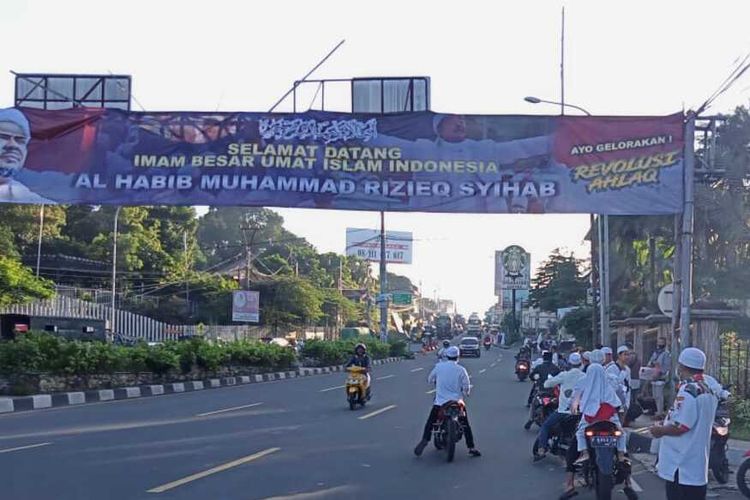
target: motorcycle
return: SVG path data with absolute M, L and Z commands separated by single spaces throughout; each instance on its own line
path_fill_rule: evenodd
M 712 428 L 711 441 L 709 456 L 709 467 L 712 472 L 715 479 L 721 484 L 726 484 L 729 479 L 729 464 L 727 456 L 729 433 L 729 426 L 731 422 L 729 415 L 729 411 L 726 399 L 719 400 L 719 402 Z
M 587 485 L 595 490 L 596 500 L 611 500 L 613 488 L 617 484 L 624 483 L 631 474 L 631 465 L 629 460 L 619 461 L 617 457 L 617 440 L 622 436 L 622 432 L 616 424 L 608 421 L 599 421 L 588 426 L 585 430 L 585 436 L 589 455 L 589 459 L 580 466 L 580 470 Z M 625 495 L 631 500 L 635 500 L 638 498 L 633 490 L 628 490 Z
M 369 397 L 369 393 L 367 385 L 366 368 L 355 366 L 347 367 L 348 376 L 346 381 L 345 388 L 350 410 L 355 410 L 358 405 L 364 407 Z
M 456 444 L 463 438 L 463 427 L 459 418 L 465 415 L 465 407 L 463 402 L 450 401 L 441 406 L 438 417 L 433 425 L 432 435 L 435 448 L 441 450 L 445 449 L 447 462 L 453 461 L 455 454 Z
M 553 389 L 539 389 L 534 396 L 532 403 L 534 409 L 533 414 L 533 423 L 540 427 L 551 414 L 557 410 L 559 401 L 558 399 L 559 395 L 558 386 Z
M 491 348 L 491 341 L 490 339 L 486 339 L 485 338 L 484 343 L 485 350 L 489 351 Z
M 528 377 L 530 370 L 530 362 L 526 359 L 520 359 L 516 361 L 515 369 L 515 373 L 519 381 L 523 382 Z
M 535 458 L 539 455 L 539 448 L 542 447 L 549 451 L 551 454 L 562 457 L 565 457 L 571 445 L 575 439 L 575 435 L 581 416 L 572 414 L 567 416 L 550 430 L 548 443 L 540 443 L 538 439 L 533 442 L 532 453 Z
M 743 455 L 744 459 L 736 473 L 736 477 L 737 485 L 740 491 L 746 498 L 750 498 L 750 477 L 748 477 L 750 470 L 750 449 Z

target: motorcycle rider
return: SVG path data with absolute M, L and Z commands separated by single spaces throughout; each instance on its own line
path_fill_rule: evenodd
M 371 396 L 371 389 L 370 385 L 371 381 L 371 377 L 370 373 L 371 369 L 371 364 L 370 359 L 366 352 L 366 345 L 362 343 L 358 343 L 355 347 L 354 354 L 346 364 L 345 368 L 353 366 L 361 367 L 365 369 L 366 383 L 366 391 L 367 399 L 369 400 Z
M 681 380 L 675 401 L 662 425 L 657 425 L 651 428 L 651 434 L 656 438 L 661 438 L 657 471 L 658 475 L 666 481 L 667 500 L 686 499 L 705 499 L 707 494 L 708 472 L 708 461 L 711 435 L 717 404 L 717 396 L 705 380 L 704 375 L 706 356 L 700 349 L 688 347 L 681 352 L 678 361 L 678 369 Z
M 465 368 L 458 364 L 459 350 L 456 346 L 450 346 L 446 351 L 447 362 L 436 364 L 428 378 L 428 383 L 436 386 L 434 402 L 424 428 L 422 438 L 414 450 L 415 455 L 421 456 L 431 437 L 433 425 L 437 418 L 440 410 L 443 405 L 451 401 L 461 402 L 470 394 L 470 378 Z M 482 455 L 475 446 L 473 435 L 466 412 L 460 418 L 470 456 L 478 457 Z
M 548 351 L 544 351 L 542 358 L 542 363 L 535 367 L 533 369 L 530 375 L 533 384 L 527 400 L 527 405 L 530 409 L 529 417 L 528 421 L 524 424 L 524 428 L 528 431 L 533 423 L 533 419 L 535 408 L 532 404 L 535 392 L 543 388 L 544 383 L 548 377 L 557 375 L 560 371 L 558 367 L 552 363 L 552 353 Z
M 442 347 L 438 350 L 437 354 L 437 358 L 438 362 L 441 362 L 446 361 L 445 351 L 450 347 L 450 341 L 446 340 L 443 340 L 442 345 Z
M 560 389 L 559 402 L 557 410 L 550 415 L 545 421 L 541 427 L 538 435 L 539 453 L 533 460 L 536 461 L 543 459 L 546 455 L 548 450 L 546 448 L 548 441 L 550 432 L 553 427 L 571 415 L 570 407 L 572 402 L 571 398 L 577 384 L 585 375 L 580 369 L 582 360 L 580 354 L 574 352 L 569 355 L 568 361 L 570 368 L 544 381 L 543 387 L 548 388 L 552 388 L 559 385 Z

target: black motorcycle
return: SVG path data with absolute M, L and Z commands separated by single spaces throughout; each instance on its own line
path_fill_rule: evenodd
M 581 415 L 566 415 L 563 419 L 550 429 L 548 443 L 540 443 L 538 439 L 534 441 L 532 452 L 534 457 L 538 457 L 540 448 L 545 448 L 551 454 L 562 457 L 566 456 L 575 439 L 575 433 L 581 419 Z
M 727 456 L 729 434 L 729 426 L 731 422 L 728 406 L 726 400 L 720 400 L 717 409 L 712 429 L 709 457 L 709 467 L 712 472 L 715 479 L 721 484 L 726 484 L 729 479 L 729 464 Z
M 517 359 L 515 366 L 515 373 L 519 381 L 524 382 L 529 375 L 530 371 L 530 363 L 528 359 L 522 359 Z
M 533 423 L 540 427 L 549 416 L 558 409 L 559 400 L 555 389 L 549 389 L 543 388 L 538 390 L 537 390 L 532 401 L 533 410 L 532 419 Z
M 585 434 L 589 459 L 580 466 L 580 471 L 586 484 L 595 490 L 596 500 L 611 500 L 615 485 L 626 482 L 631 473 L 631 463 L 626 459 L 620 462 L 617 457 L 617 442 L 623 433 L 616 424 L 608 421 L 601 421 L 590 425 L 585 430 Z M 637 500 L 638 497 L 632 489 L 626 489 L 625 493 L 629 500 Z
M 456 444 L 460 442 L 463 436 L 463 427 L 459 418 L 465 414 L 465 407 L 461 402 L 451 401 L 443 404 L 438 414 L 438 417 L 433 425 L 433 442 L 436 449 L 441 450 L 445 449 L 447 462 L 450 462 L 454 460 Z

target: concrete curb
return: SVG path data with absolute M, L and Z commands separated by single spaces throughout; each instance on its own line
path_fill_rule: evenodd
M 138 398 L 197 391 L 201 390 L 306 377 L 314 375 L 327 374 L 344 371 L 344 367 L 339 365 L 326 367 L 301 367 L 293 371 L 260 374 L 253 376 L 237 376 L 175 383 L 146 385 L 135 387 L 126 387 L 113 389 L 93 390 L 82 392 L 70 392 L 14 397 L 0 397 L 0 414 L 29 411 L 55 407 L 72 406 L 90 403 Z M 401 357 L 392 357 L 379 360 L 374 360 L 372 365 L 381 365 L 401 361 Z

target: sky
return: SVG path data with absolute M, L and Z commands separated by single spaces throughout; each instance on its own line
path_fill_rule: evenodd
M 14 78 L 10 71 L 49 73 L 111 73 L 133 75 L 134 109 L 172 110 L 265 111 L 342 39 L 346 43 L 312 76 L 319 78 L 414 75 L 431 77 L 433 111 L 490 114 L 558 114 L 559 107 L 523 102 L 523 96 L 532 95 L 551 100 L 560 100 L 560 12 L 565 5 L 565 100 L 598 115 L 664 115 L 699 106 L 721 83 L 739 59 L 750 51 L 750 2 L 743 0 L 710 3 L 688 0 L 612 1 L 606 0 L 472 1 L 300 1 L 246 2 L 242 1 L 31 1 L 3 0 L 0 28 L 6 46 L 0 61 L 0 107 L 12 106 Z M 461 312 L 483 311 L 493 303 L 493 251 L 516 243 L 531 253 L 534 267 L 556 248 L 566 248 L 585 259 L 588 215 L 474 215 L 386 214 L 387 229 L 414 232 L 413 265 L 392 265 L 391 269 L 423 285 L 424 295 L 456 299 Z M 288 229 L 306 238 L 322 251 L 344 252 L 346 227 L 378 227 L 378 213 L 281 209 Z M 717 100 L 711 111 L 724 113 L 748 102 L 750 78 L 745 78 Z M 344 100 L 345 91 L 331 90 L 326 99 L 335 104 Z M 278 110 L 292 110 L 289 99 Z M 304 109 L 311 103 L 306 98 L 297 104 Z

